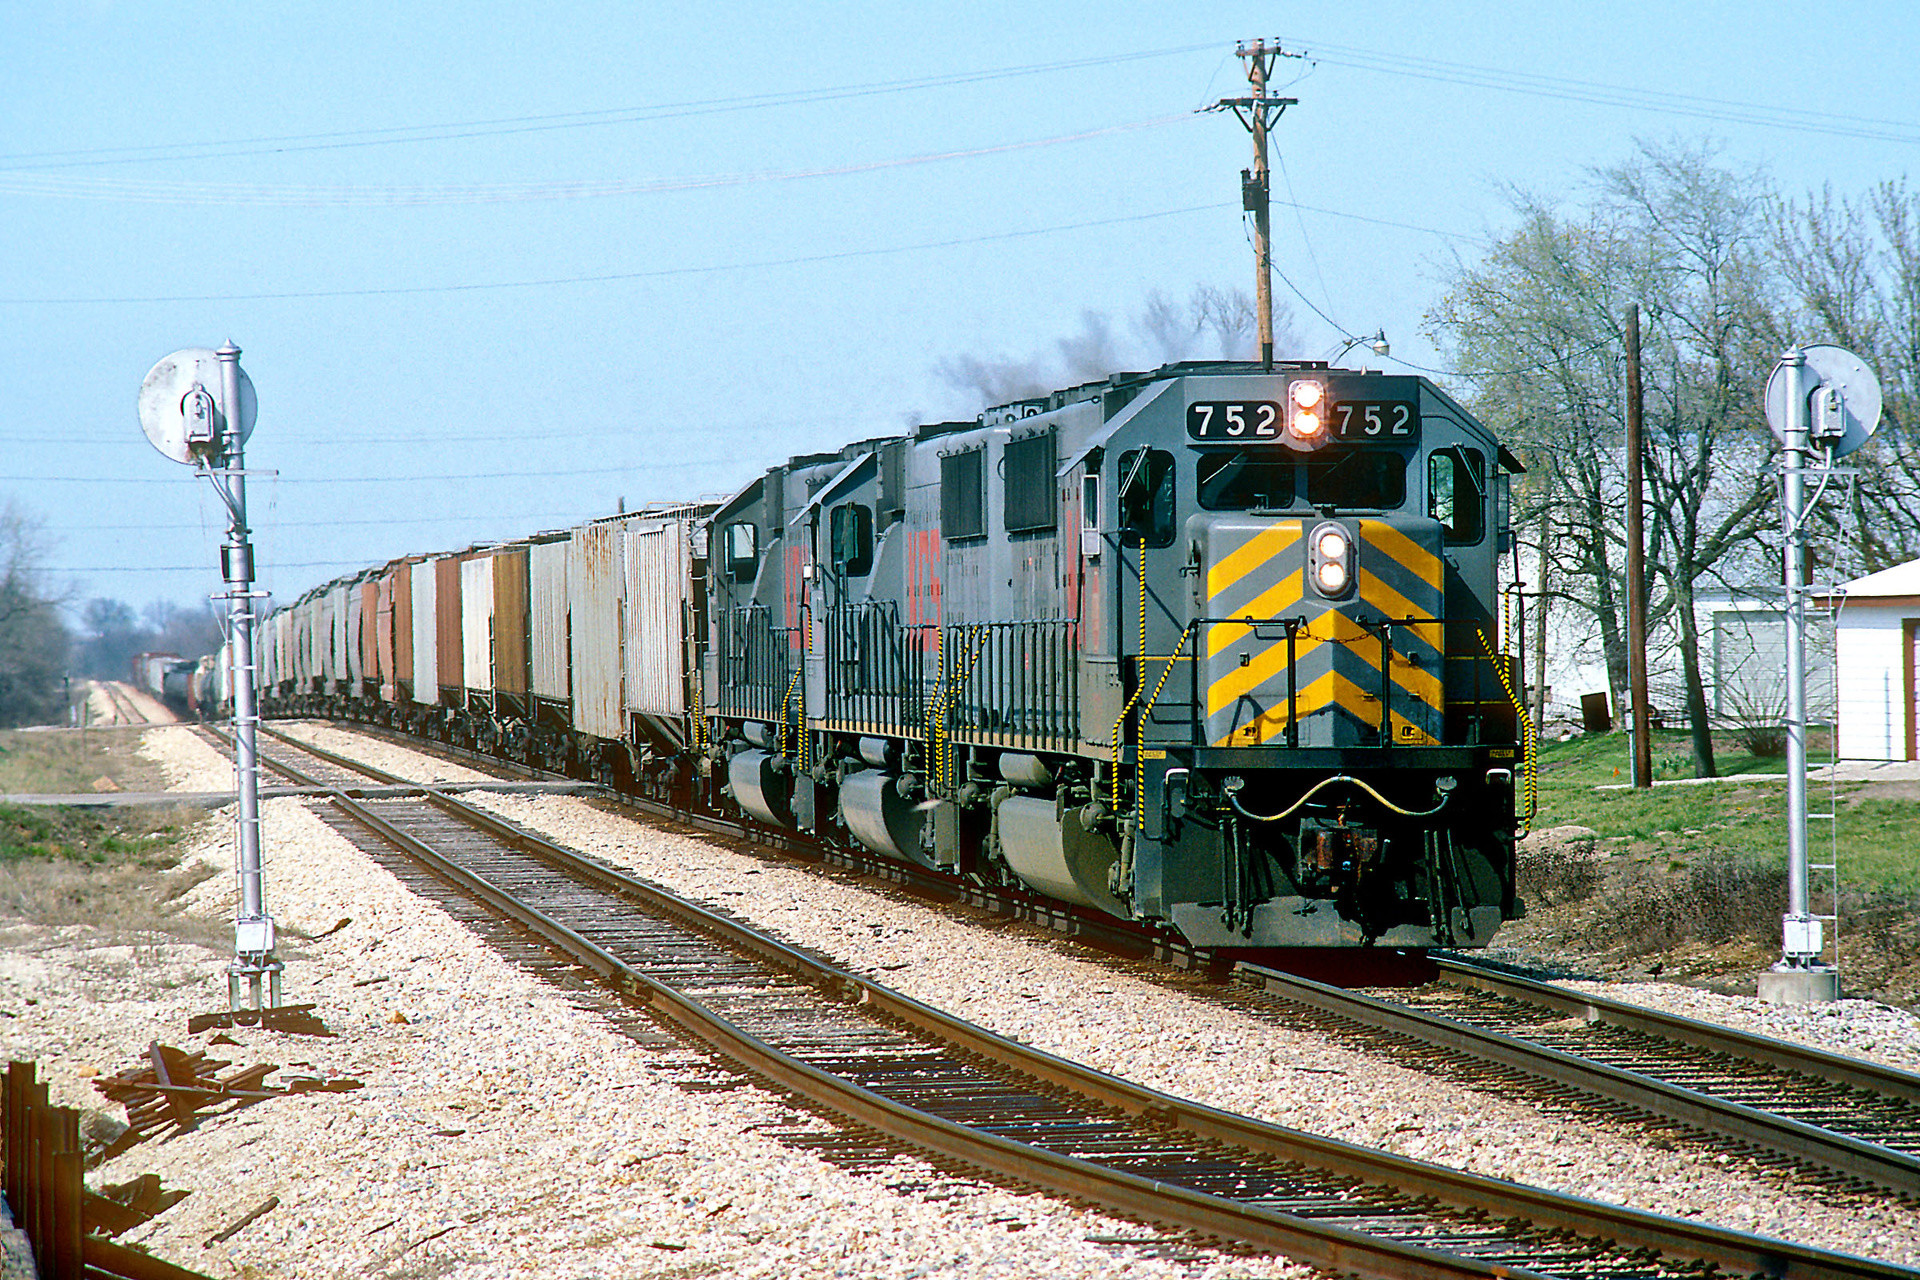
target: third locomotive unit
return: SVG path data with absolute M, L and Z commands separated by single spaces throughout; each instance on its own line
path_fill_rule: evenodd
M 1188 363 L 1126 374 L 775 466 L 725 502 L 650 508 L 515 542 L 398 560 L 317 588 L 270 618 L 260 646 L 267 711 L 375 720 L 708 811 L 720 811 L 1176 931 L 1204 949 L 1479 946 L 1515 914 L 1516 777 L 1523 766 L 1518 670 L 1500 650 L 1498 561 L 1509 545 L 1508 478 L 1520 465 L 1492 434 L 1429 380 L 1313 364 Z

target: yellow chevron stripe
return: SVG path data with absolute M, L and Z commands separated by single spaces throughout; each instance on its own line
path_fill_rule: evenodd
M 1209 715 L 1217 714 L 1243 695 L 1284 671 L 1287 659 L 1287 643 L 1283 637 L 1255 656 L 1247 666 L 1232 668 L 1208 687 Z M 1295 660 L 1303 659 L 1325 642 L 1349 643 L 1372 635 L 1341 613 L 1330 611 L 1314 619 L 1297 634 Z
M 1208 595 L 1210 601 L 1263 565 L 1273 556 L 1289 547 L 1302 536 L 1302 523 L 1298 521 L 1283 521 L 1269 525 L 1232 552 L 1222 557 L 1210 567 L 1208 575 Z
M 1425 582 L 1437 592 L 1442 589 L 1442 564 L 1439 558 L 1428 551 L 1399 530 L 1381 521 L 1363 519 L 1360 523 L 1363 540 L 1370 546 L 1380 551 Z
M 1233 730 L 1216 742 L 1216 746 L 1251 746 L 1263 743 L 1286 727 L 1289 709 L 1283 702 Z M 1335 680 L 1345 681 L 1334 672 L 1327 672 L 1300 691 L 1297 700 L 1298 710 L 1303 719 L 1329 705 L 1335 697 Z
M 1338 671 L 1329 671 L 1303 690 L 1299 699 L 1301 719 L 1305 718 L 1331 705 L 1337 705 L 1364 722 L 1373 722 L 1372 708 L 1378 701 Z M 1286 728 L 1287 721 L 1286 708 L 1280 705 L 1250 723 L 1255 732 L 1248 734 L 1249 725 L 1244 725 L 1218 745 L 1261 745 Z
M 1235 611 L 1238 616 L 1264 622 L 1274 619 L 1284 610 L 1300 601 L 1303 593 L 1303 571 L 1296 570 L 1248 603 L 1243 609 Z M 1252 631 L 1252 627 L 1243 622 L 1213 624 L 1208 641 L 1208 657 L 1214 656 Z
M 1422 667 L 1415 666 L 1397 648 L 1394 652 L 1393 683 L 1438 710 L 1442 709 L 1444 701 L 1444 685 L 1440 679 Z M 1370 649 L 1363 645 L 1349 645 L 1348 649 L 1370 665 L 1375 671 L 1379 670 L 1378 641 Z
M 1400 620 L 1415 617 L 1432 617 L 1431 612 L 1417 606 L 1394 588 L 1362 566 L 1359 573 L 1358 592 L 1361 599 L 1381 610 L 1391 619 Z M 1414 634 L 1438 651 L 1443 651 L 1441 628 L 1437 622 L 1412 626 Z

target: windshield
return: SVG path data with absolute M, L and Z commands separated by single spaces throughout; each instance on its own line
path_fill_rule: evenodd
M 1203 454 L 1196 466 L 1198 501 L 1203 508 L 1213 510 L 1284 509 L 1292 505 L 1294 496 L 1294 468 L 1291 460 L 1279 460 L 1267 455 L 1252 455 L 1245 451 Z
M 1405 503 L 1407 458 L 1395 452 L 1372 450 L 1353 450 L 1345 453 L 1310 455 L 1305 461 L 1307 502 L 1314 507 L 1342 509 L 1396 509 Z
M 1306 504 L 1317 508 L 1374 510 L 1399 508 L 1405 503 L 1407 459 L 1398 452 L 1375 449 L 1355 449 L 1304 455 L 1245 449 L 1228 452 L 1202 452 L 1195 465 L 1198 505 L 1207 510 L 1287 510 L 1303 497 Z

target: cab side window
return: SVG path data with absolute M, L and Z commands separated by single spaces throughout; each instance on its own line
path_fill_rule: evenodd
M 1121 454 L 1118 469 L 1118 508 L 1123 541 L 1144 540 L 1146 546 L 1158 548 L 1172 545 L 1175 527 L 1175 459 L 1170 452 L 1154 449 L 1128 451 Z
M 862 503 L 849 502 L 832 508 L 830 514 L 830 542 L 831 562 L 835 573 L 846 576 L 863 576 L 871 572 L 874 546 L 872 510 Z
M 1460 446 L 1452 446 L 1430 454 L 1428 472 L 1428 497 L 1429 515 L 1443 526 L 1446 542 L 1450 544 L 1470 544 L 1480 541 L 1485 527 L 1485 476 L 1483 456 L 1476 450 Z
M 724 533 L 724 555 L 728 576 L 737 582 L 747 582 L 754 578 L 758 565 L 758 527 L 750 522 L 737 522 L 726 526 Z

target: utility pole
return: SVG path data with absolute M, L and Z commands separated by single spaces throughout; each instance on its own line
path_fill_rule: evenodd
M 1236 45 L 1236 54 L 1246 62 L 1251 93 L 1248 97 L 1221 99 L 1212 109 L 1230 108 L 1252 134 L 1255 161 L 1251 170 L 1242 170 L 1243 209 L 1255 216 L 1256 295 L 1262 368 L 1270 372 L 1273 366 L 1273 325 L 1270 236 L 1270 196 L 1267 136 L 1271 122 L 1299 100 L 1294 98 L 1269 96 L 1267 86 L 1273 63 L 1279 56 L 1300 57 L 1305 55 L 1287 53 L 1277 44 L 1258 39 Z
M 1636 789 L 1652 787 L 1651 721 L 1647 669 L 1647 636 L 1643 501 L 1643 390 L 1641 366 L 1640 310 L 1637 303 L 1629 305 L 1626 314 L 1626 410 L 1627 532 L 1626 565 L 1628 605 L 1628 638 L 1633 760 L 1632 781 Z

